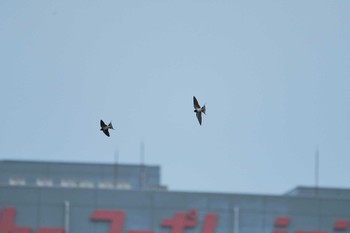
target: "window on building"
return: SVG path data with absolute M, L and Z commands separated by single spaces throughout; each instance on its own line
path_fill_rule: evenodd
M 77 187 L 77 182 L 73 180 L 69 179 L 65 179 L 61 180 L 61 186 L 64 187 Z
M 37 178 L 36 182 L 37 186 L 53 186 L 53 181 L 51 179 L 45 178 Z
M 21 186 L 26 185 L 26 180 L 24 178 L 18 177 L 12 177 L 9 179 L 9 183 L 10 185 Z

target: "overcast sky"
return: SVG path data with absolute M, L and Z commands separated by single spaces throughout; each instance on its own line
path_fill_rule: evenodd
M 314 161 L 317 148 L 320 154 L 320 186 L 350 188 L 350 0 L 246 1 L 220 0 L 124 0 L 96 1 L 80 0 L 72 1 L 40 0 L 34 1 L 0 0 L 0 160 L 8 159 L 113 163 L 115 152 L 119 152 L 119 163 L 140 163 L 140 142 L 145 144 L 145 164 L 161 165 L 162 182 L 172 190 L 222 192 L 281 194 L 298 185 L 314 185 Z M 201 127 L 195 116 L 192 99 L 194 95 L 208 108 Z M 99 119 L 113 123 L 115 129 L 109 139 L 99 129 Z

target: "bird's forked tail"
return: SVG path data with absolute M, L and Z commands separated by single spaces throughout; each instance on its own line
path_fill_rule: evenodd
M 203 107 L 202 106 L 201 110 L 205 115 L 206 113 L 206 108 L 204 104 Z

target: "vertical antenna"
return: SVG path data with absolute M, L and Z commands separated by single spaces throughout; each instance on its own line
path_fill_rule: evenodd
M 145 175 L 144 166 L 145 148 L 144 143 L 145 142 L 141 141 L 140 146 L 140 190 L 143 190 L 144 188 Z
M 114 188 L 117 188 L 118 186 L 118 162 L 119 152 L 117 149 L 114 154 L 114 162 L 113 177 L 113 184 Z
M 318 193 L 319 177 L 319 150 L 317 146 L 315 154 L 315 197 L 318 197 Z
M 142 166 L 144 163 L 145 149 L 144 143 L 145 142 L 141 141 L 140 146 L 140 160 Z

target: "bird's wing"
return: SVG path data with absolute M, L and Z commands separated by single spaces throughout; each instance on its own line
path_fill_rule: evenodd
M 108 129 L 107 130 L 103 130 L 103 131 L 105 134 L 105 136 L 106 134 L 109 138 L 110 136 Z
M 195 96 L 193 96 L 194 109 L 195 108 L 196 109 L 200 108 L 200 106 Z
M 102 121 L 104 120 L 100 120 L 100 124 L 101 128 L 105 128 L 106 126 L 106 124 Z
M 201 112 L 196 112 L 196 115 L 200 125 L 201 125 L 202 121 L 202 117 Z

